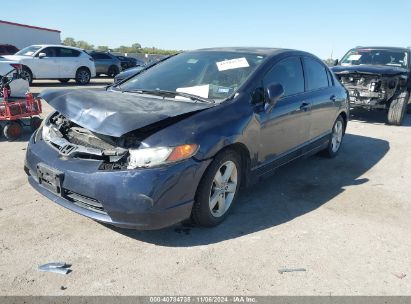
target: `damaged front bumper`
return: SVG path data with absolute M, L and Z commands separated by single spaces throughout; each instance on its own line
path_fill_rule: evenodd
M 159 229 L 180 222 L 190 216 L 196 190 L 201 177 L 211 160 L 199 161 L 191 158 L 179 163 L 162 167 L 130 170 L 99 170 L 102 161 L 93 159 L 65 158 L 43 141 L 34 142 L 35 133 L 31 138 L 28 145 L 25 164 L 25 168 L 30 184 L 38 191 L 53 201 L 66 208 L 97 221 L 123 228 L 130 228 L 146 230 L 151 229 Z

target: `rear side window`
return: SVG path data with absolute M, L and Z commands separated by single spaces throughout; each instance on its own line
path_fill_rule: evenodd
M 284 89 L 284 96 L 288 96 L 304 92 L 304 78 L 302 66 L 301 61 L 299 57 L 294 57 L 290 58 L 287 58 L 276 64 L 273 67 L 266 75 L 263 80 L 264 86 L 274 83 L 278 83 L 282 85 Z
M 329 86 L 329 82 L 328 78 L 329 78 L 326 67 L 318 61 L 312 58 L 304 57 L 304 67 L 305 75 L 307 83 L 307 91 L 317 90 L 320 89 L 325 88 Z
M 64 48 L 60 48 L 59 57 L 78 57 L 80 55 L 80 51 L 79 51 L 72 49 Z

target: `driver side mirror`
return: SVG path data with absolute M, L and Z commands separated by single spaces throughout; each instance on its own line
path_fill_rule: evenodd
M 47 56 L 46 53 L 42 52 L 38 54 L 39 59 L 41 59 Z
M 268 85 L 265 90 L 266 92 L 266 96 L 268 99 L 266 104 L 265 107 L 266 112 L 269 113 L 277 103 L 284 95 L 284 89 L 282 85 L 278 83 L 274 83 L 269 85 Z
M 333 65 L 336 66 L 338 65 L 339 61 L 338 59 L 335 59 Z

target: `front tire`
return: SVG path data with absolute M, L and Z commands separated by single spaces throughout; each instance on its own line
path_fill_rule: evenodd
M 21 74 L 20 74 L 22 78 L 28 81 L 29 83 L 29 85 L 31 85 L 33 80 L 33 77 L 32 73 L 29 68 L 28 68 L 24 66 L 22 69 Z
M 88 69 L 83 67 L 84 68 L 79 68 L 76 73 L 76 83 L 80 85 L 85 85 L 89 83 L 91 78 L 91 74 L 89 70 Z
M 237 196 L 241 181 L 242 172 L 241 161 L 241 157 L 234 150 L 226 150 L 219 153 L 207 169 L 202 178 L 198 187 L 192 211 L 191 217 L 194 223 L 200 226 L 211 227 L 218 225 L 226 218 Z
M 392 125 L 396 125 L 398 126 L 402 125 L 407 108 L 408 104 L 408 100 L 411 94 L 407 91 L 401 93 L 394 99 L 392 101 L 389 108 L 388 113 L 388 124 Z
M 339 153 L 345 132 L 345 128 L 346 128 L 345 122 L 341 115 L 336 119 L 336 120 L 333 126 L 332 131 L 329 142 L 327 148 L 323 150 L 321 154 L 329 158 L 334 158 Z

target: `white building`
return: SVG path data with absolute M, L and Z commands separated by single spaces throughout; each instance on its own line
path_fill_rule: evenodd
M 20 49 L 30 45 L 37 44 L 61 44 L 60 34 L 59 30 L 45 28 L 27 25 L 5 21 L 0 20 L 0 44 L 10 44 L 15 46 Z

